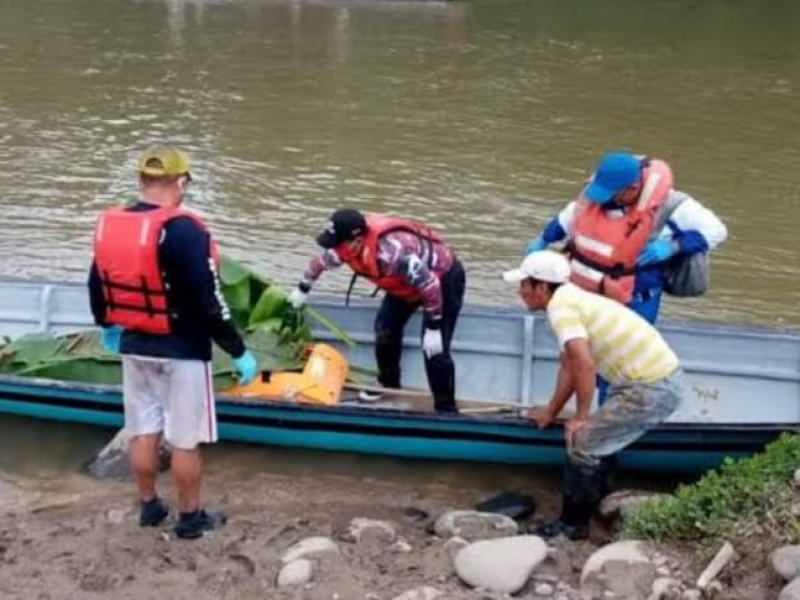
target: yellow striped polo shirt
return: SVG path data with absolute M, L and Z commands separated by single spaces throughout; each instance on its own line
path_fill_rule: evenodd
M 578 338 L 588 339 L 597 372 L 612 384 L 641 383 L 650 383 L 668 376 L 679 366 L 678 358 L 655 328 L 641 317 L 618 302 L 590 292 L 568 283 L 559 287 L 551 298 L 547 308 L 549 320 L 562 349 L 568 341 Z

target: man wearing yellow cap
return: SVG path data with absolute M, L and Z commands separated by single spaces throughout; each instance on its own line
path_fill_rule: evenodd
M 217 441 L 217 429 L 210 362 L 213 340 L 233 358 L 243 384 L 249 383 L 256 374 L 256 362 L 235 328 L 221 292 L 218 274 L 218 248 L 201 218 L 181 208 L 191 178 L 188 157 L 172 146 L 157 146 L 146 151 L 138 161 L 140 200 L 130 206 L 105 209 L 97 222 L 94 244 L 94 259 L 89 277 L 90 303 L 96 323 L 102 327 L 102 343 L 108 351 L 122 354 L 125 427 L 131 437 L 130 459 L 141 502 L 140 526 L 159 526 L 168 515 L 168 508 L 156 493 L 158 447 L 162 433 L 172 447 L 172 474 L 177 491 L 180 515 L 174 530 L 180 538 L 196 538 L 226 522 L 224 513 L 203 510 L 200 501 L 201 458 L 198 445 Z

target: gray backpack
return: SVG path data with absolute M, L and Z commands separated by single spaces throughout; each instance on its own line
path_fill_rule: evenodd
M 664 291 L 674 296 L 683 297 L 694 297 L 702 295 L 706 292 L 709 286 L 709 266 L 707 252 L 699 252 L 691 255 L 679 255 L 672 258 L 667 262 L 664 283 Z M 686 194 L 672 192 L 658 216 L 651 240 L 655 239 L 660 233 L 664 226 L 668 226 L 674 234 L 681 232 L 676 224 L 669 219 L 673 213 L 687 198 Z

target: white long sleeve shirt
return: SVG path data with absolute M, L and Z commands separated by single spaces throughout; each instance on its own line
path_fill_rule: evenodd
M 712 250 L 726 240 L 728 234 L 726 226 L 712 211 L 687 194 L 677 190 L 670 190 L 670 200 L 683 196 L 683 202 L 675 209 L 670 218 L 677 228 L 684 232 L 694 231 L 700 234 L 706 241 L 708 250 Z M 576 201 L 572 201 L 560 212 L 557 218 L 560 225 L 568 237 L 572 237 L 572 228 L 574 223 L 577 205 Z M 658 235 L 657 239 L 674 239 L 675 235 L 670 227 L 665 225 Z

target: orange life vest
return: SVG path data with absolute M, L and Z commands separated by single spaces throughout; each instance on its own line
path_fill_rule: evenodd
M 344 244 L 337 247 L 336 252 L 339 256 L 355 273 L 368 279 L 375 285 L 396 297 L 411 302 L 418 301 L 420 297 L 416 289 L 405 281 L 401 276 L 393 275 L 387 276 L 382 274 L 378 262 L 379 242 L 381 237 L 392 232 L 406 232 L 414 234 L 424 242 L 430 244 L 428 255 L 430 260 L 434 253 L 433 244 L 443 243 L 441 236 L 435 231 L 421 224 L 411 220 L 377 214 L 367 214 L 366 218 L 367 226 L 363 248 L 358 254 L 353 254 Z
M 572 282 L 587 290 L 605 295 L 624 304 L 631 302 L 634 286 L 634 275 L 637 259 L 651 237 L 659 213 L 668 197 L 673 184 L 673 174 L 668 164 L 662 160 L 643 158 L 642 188 L 637 201 L 632 205 L 618 209 L 607 209 L 580 196 L 572 229 L 571 244 L 571 258 Z
M 132 211 L 119 206 L 103 211 L 96 226 L 94 245 L 95 262 L 103 287 L 106 306 L 106 321 L 125 329 L 154 334 L 167 334 L 172 331 L 171 320 L 178 317 L 178 313 L 168 305 L 164 275 L 158 261 L 158 247 L 163 227 L 168 221 L 177 217 L 189 217 L 204 230 L 208 231 L 203 221 L 192 213 L 176 208 L 157 208 L 150 210 Z M 219 265 L 219 255 L 216 243 L 211 238 L 211 257 Z

